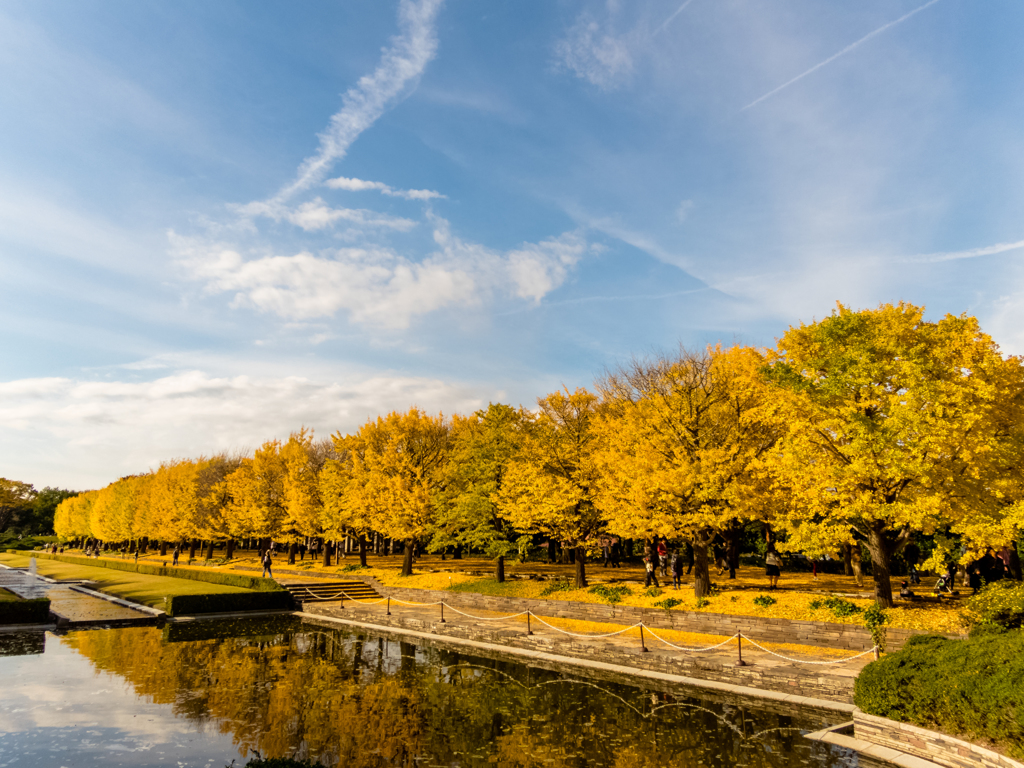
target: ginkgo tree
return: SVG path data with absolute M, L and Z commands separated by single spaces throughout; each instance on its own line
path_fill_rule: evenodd
M 429 532 L 434 510 L 433 497 L 441 486 L 443 469 L 448 459 L 451 446 L 451 425 L 443 415 L 432 416 L 415 407 L 404 413 L 394 412 L 367 422 L 353 435 L 336 434 L 333 438 L 335 450 L 345 463 L 340 478 L 333 469 L 332 475 L 343 482 L 343 499 L 337 502 L 339 511 L 353 521 L 365 521 L 373 529 L 389 537 L 406 541 L 402 575 L 412 575 L 413 549 Z
M 795 550 L 833 548 L 852 538 L 865 544 L 871 554 L 876 600 L 885 607 L 892 606 L 891 558 L 905 546 L 914 532 L 932 533 L 943 528 L 963 533 L 970 549 L 1008 544 L 1019 534 L 1020 425 L 1024 403 L 1024 369 L 1019 358 L 1004 356 L 973 317 L 947 315 L 936 321 L 924 320 L 924 308 L 900 302 L 857 312 L 841 304 L 824 320 L 791 328 L 781 337 L 764 374 L 773 385 L 787 427 L 785 436 L 771 458 L 772 471 L 795 499 L 779 522 L 789 530 L 788 548 Z
M 655 535 L 688 540 L 694 548 L 694 593 L 699 599 L 709 592 L 708 548 L 722 532 L 732 529 L 738 521 L 766 514 L 756 492 L 763 473 L 759 462 L 777 441 L 779 432 L 772 405 L 766 398 L 767 388 L 757 375 L 764 358 L 757 349 L 712 347 L 698 351 L 680 349 L 679 354 L 635 361 L 599 381 L 602 403 L 597 426 L 601 447 L 597 454 L 601 482 L 598 500 L 608 517 L 609 530 L 622 536 L 648 538 Z
M 458 553 L 462 547 L 471 547 L 499 560 L 495 572 L 499 581 L 504 581 L 504 557 L 529 543 L 531 537 L 522 535 L 499 515 L 497 499 L 512 461 L 518 456 L 533 426 L 533 416 L 526 411 L 508 405 L 491 403 L 487 409 L 478 411 L 469 417 L 454 417 L 452 425 L 452 452 L 444 467 L 442 487 L 435 496 L 435 512 L 428 549 L 439 552 L 454 546 Z
M 520 451 L 509 464 L 496 497 L 500 515 L 515 528 L 526 533 L 543 533 L 575 548 L 575 584 L 578 589 L 587 586 L 585 566 L 586 545 L 604 528 L 604 515 L 595 502 L 598 480 L 594 457 L 596 438 L 593 428 L 598 397 L 584 389 L 577 389 L 573 392 L 557 391 L 538 401 L 540 412 L 528 433 L 524 435 Z

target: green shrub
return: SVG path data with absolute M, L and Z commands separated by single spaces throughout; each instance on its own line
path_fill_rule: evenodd
M 757 596 L 753 599 L 753 603 L 758 606 L 765 608 L 767 608 L 777 603 L 777 600 L 771 596 L 762 594 Z
M 0 625 L 17 624 L 49 624 L 50 599 L 44 598 L 29 600 L 9 600 L 0 601 Z
M 967 599 L 964 609 L 961 614 L 966 624 L 971 628 L 983 624 L 992 624 L 1011 629 L 1021 628 L 1024 624 L 1024 583 L 1007 580 L 1001 580 L 985 586 L 976 594 Z
M 663 600 L 657 602 L 653 605 L 665 609 L 671 609 L 681 604 L 684 602 L 674 597 L 670 597 Z
M 663 590 L 658 587 L 650 587 L 645 590 L 644 596 L 653 598 L 661 596 L 663 594 Z
M 541 596 L 547 596 L 559 592 L 575 590 L 575 584 L 567 580 L 558 580 L 548 584 L 541 592 Z
M 343 567 L 340 572 L 344 573 L 358 571 L 363 570 L 367 570 L 369 566 L 365 566 L 358 564 L 348 564 Z
M 631 588 L 624 586 L 610 586 L 603 584 L 597 584 L 589 590 L 590 593 L 597 595 L 610 604 L 614 604 L 620 602 L 624 597 L 632 594 Z
M 967 640 L 956 640 L 935 636 L 913 636 L 902 649 L 866 666 L 856 680 L 855 703 L 865 712 L 977 740 L 989 740 L 1018 759 L 1024 758 L 1024 629 L 994 634 L 979 634 Z
M 127 560 L 123 561 L 100 558 L 91 558 L 41 553 L 36 553 L 36 557 L 92 567 L 103 567 L 115 570 L 167 577 L 179 578 L 236 587 L 258 591 L 285 591 L 284 587 L 271 579 L 240 574 L 215 571 L 203 571 L 184 568 L 156 566 Z
M 287 591 L 276 591 L 181 595 L 167 597 L 165 610 L 169 616 L 191 615 L 196 614 L 242 612 L 265 610 L 294 610 L 294 601 Z
M 710 599 L 706 597 L 700 597 L 696 602 L 696 608 L 701 609 L 709 606 L 711 603 Z
M 812 610 L 827 608 L 837 617 L 848 617 L 859 613 L 863 610 L 851 601 L 838 597 L 830 597 L 823 599 L 817 599 L 810 601 L 808 607 Z
M 864 621 L 865 625 L 871 632 L 873 642 L 880 652 L 884 652 L 886 645 L 886 632 L 885 625 L 888 619 L 879 603 L 873 603 L 864 613 Z

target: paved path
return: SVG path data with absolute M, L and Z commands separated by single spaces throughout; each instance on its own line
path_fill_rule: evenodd
M 70 584 L 81 584 L 88 587 L 90 582 L 53 582 L 31 574 L 24 570 L 0 566 L 0 586 L 26 599 L 46 597 L 51 601 L 51 611 L 60 617 L 68 620 L 72 624 L 116 622 L 139 620 L 153 621 L 151 615 L 90 595 L 72 590 Z

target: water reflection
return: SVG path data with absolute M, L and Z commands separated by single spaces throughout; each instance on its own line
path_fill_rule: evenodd
M 227 739 L 233 746 L 217 766 L 257 749 L 264 756 L 288 755 L 359 768 L 385 766 L 512 766 L 556 768 L 669 766 L 854 766 L 857 760 L 844 750 L 803 739 L 800 734 L 826 723 L 699 699 L 679 699 L 663 693 L 571 677 L 514 663 L 478 658 L 368 635 L 279 620 L 271 622 L 198 623 L 158 629 L 140 628 L 74 632 L 60 639 L 62 648 L 89 660 L 96 671 L 125 680 L 133 693 L 208 740 L 207 757 Z

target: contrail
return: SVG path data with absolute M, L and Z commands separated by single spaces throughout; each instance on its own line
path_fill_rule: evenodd
M 694 1 L 692 0 L 686 0 L 652 33 L 652 37 L 658 34 L 662 31 L 684 10 Z
M 866 35 L 857 41 L 849 45 L 837 53 L 748 104 L 739 111 L 743 112 L 776 94 L 786 88 L 858 47 L 871 38 L 901 23 L 939 1 L 940 0 L 929 0 L 929 1 L 901 17 L 880 27 Z
M 999 243 L 994 245 L 956 252 L 939 253 L 929 254 L 911 257 L 901 260 L 904 263 L 937 263 L 956 260 L 975 258 L 1024 248 L 1024 240 L 1010 243 Z

